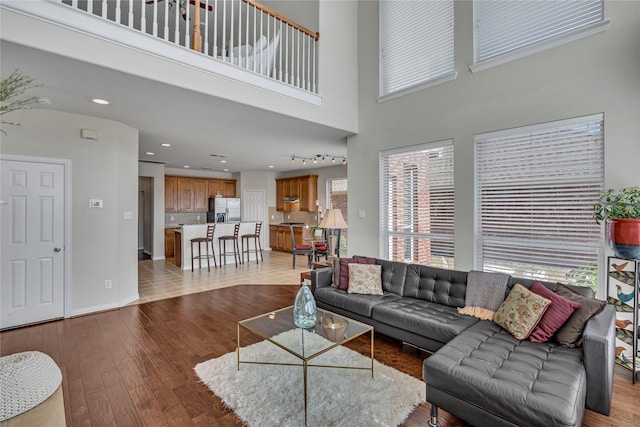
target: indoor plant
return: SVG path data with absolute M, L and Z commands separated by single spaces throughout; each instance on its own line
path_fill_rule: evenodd
M 607 238 L 615 256 L 622 258 L 633 259 L 640 259 L 640 186 L 635 186 L 622 189 L 618 191 L 611 189 L 599 194 L 599 202 L 594 205 L 594 216 L 598 224 L 606 221 Z
M 37 102 L 37 97 L 23 97 L 26 91 L 39 86 L 33 84 L 34 80 L 15 69 L 7 78 L 0 80 L 0 124 L 5 125 L 20 125 L 17 123 L 4 121 L 3 115 L 15 111 L 31 108 L 32 104 Z M 2 133 L 6 134 L 5 130 L 0 130 Z

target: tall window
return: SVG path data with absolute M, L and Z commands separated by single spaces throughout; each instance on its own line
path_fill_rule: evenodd
M 514 1 L 496 0 L 474 0 L 474 19 L 475 63 L 479 62 L 562 35 L 566 35 L 603 20 L 604 12 L 604 0 L 525 0 Z
M 455 77 L 454 68 L 454 0 L 380 0 L 380 96 L 390 95 L 411 88 L 419 88 L 428 82 L 432 83 L 436 80 L 442 79 L 446 80 Z
M 454 159 L 453 140 L 380 152 L 380 228 L 381 258 L 399 261 L 417 263 L 449 268 L 453 268 L 454 257 Z
M 603 114 L 478 135 L 475 137 L 476 153 L 476 266 L 485 271 L 499 271 L 521 277 L 552 281 L 567 281 L 597 287 L 597 268 L 603 246 L 600 228 L 593 219 L 593 206 L 603 188 L 604 173 L 603 154 Z

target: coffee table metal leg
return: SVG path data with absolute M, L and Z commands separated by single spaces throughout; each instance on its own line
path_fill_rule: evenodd
M 374 376 L 374 332 L 373 327 L 370 331 L 370 341 L 371 361 L 371 371 L 372 379 Z
M 240 362 L 240 326 L 241 325 L 237 324 L 237 369 L 239 372 Z
M 306 427 L 307 423 L 307 360 L 303 361 L 303 372 L 304 392 L 304 424 Z

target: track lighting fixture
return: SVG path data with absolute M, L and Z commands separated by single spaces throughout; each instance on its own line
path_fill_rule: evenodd
M 317 166 L 319 159 L 323 165 L 325 163 L 327 158 L 331 158 L 331 163 L 336 165 L 336 158 L 341 159 L 341 165 L 347 165 L 347 160 L 346 156 L 330 154 L 318 154 L 310 156 L 298 156 L 294 154 L 291 155 L 291 163 L 295 164 L 296 159 L 301 160 L 303 165 L 307 165 L 307 161 L 312 161 Z

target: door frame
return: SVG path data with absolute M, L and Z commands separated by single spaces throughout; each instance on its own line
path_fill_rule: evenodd
M 71 160 L 67 159 L 9 154 L 0 153 L 0 160 L 34 163 L 54 164 L 63 166 L 64 186 L 64 198 L 63 202 L 64 210 L 64 225 L 65 229 L 63 233 L 64 244 L 63 279 L 63 287 L 64 293 L 63 300 L 64 310 L 63 308 L 64 318 L 69 318 L 71 315 L 71 257 L 72 252 L 71 241 L 71 218 L 72 214 L 71 207 Z

